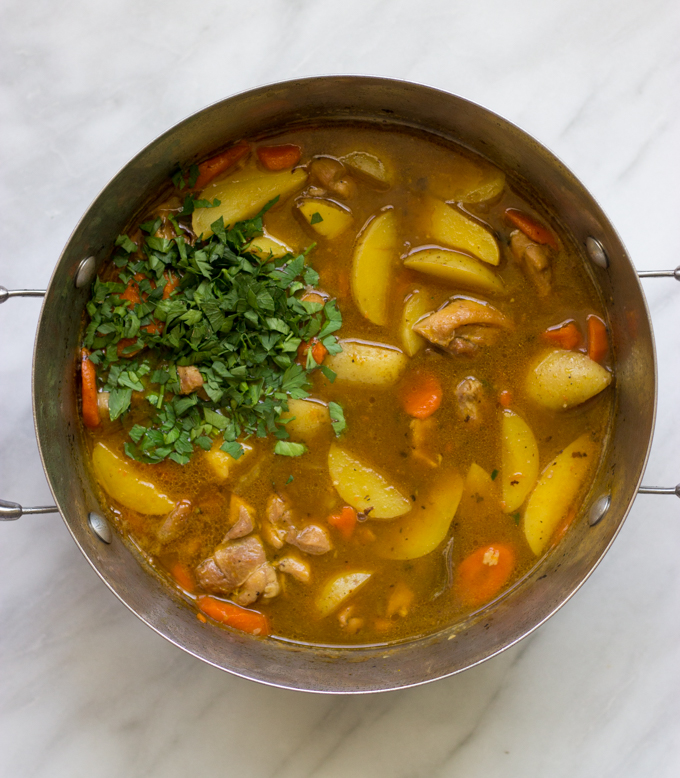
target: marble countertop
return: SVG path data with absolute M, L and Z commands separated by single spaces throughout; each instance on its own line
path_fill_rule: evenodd
M 680 773 L 680 502 L 674 497 L 640 496 L 610 552 L 578 595 L 530 638 L 477 668 L 424 687 L 379 695 L 335 697 L 288 692 L 232 677 L 197 661 L 160 638 L 124 608 L 100 582 L 57 515 L 27 517 L 0 527 L 0 774 L 1 778 L 223 775 L 259 776 L 429 776 L 552 778 L 670 778 Z M 680 168 L 680 5 L 675 1 L 557 0 L 551 3 L 375 0 L 272 0 L 247 4 L 210 0 L 199 3 L 65 0 L 59 4 L 7 0 L 0 8 L 0 203 L 0 284 L 10 288 L 44 287 L 69 234 L 93 198 L 125 162 L 159 133 L 210 102 L 263 83 L 321 73 L 363 73 L 410 79 L 460 94 L 506 117 L 542 141 L 580 177 L 615 223 L 638 269 L 674 268 L 680 260 L 677 245 Z M 40 301 L 14 299 L 0 308 L 0 496 L 29 506 L 51 502 L 35 444 L 30 405 L 31 352 Z M 659 364 L 657 429 L 645 481 L 670 486 L 680 481 L 680 286 L 668 279 L 644 282 L 655 326 Z

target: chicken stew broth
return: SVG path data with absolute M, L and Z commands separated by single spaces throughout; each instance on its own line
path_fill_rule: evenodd
M 96 480 L 116 525 L 172 587 L 178 587 L 199 617 L 258 635 L 317 644 L 376 644 L 411 638 L 442 629 L 503 595 L 554 546 L 578 516 L 604 448 L 612 407 L 610 343 L 602 304 L 584 263 L 555 222 L 527 201 L 501 171 L 464 150 L 404 129 L 330 124 L 232 145 L 216 156 L 173 177 L 173 183 L 118 245 L 94 286 L 81 354 L 83 417 Z

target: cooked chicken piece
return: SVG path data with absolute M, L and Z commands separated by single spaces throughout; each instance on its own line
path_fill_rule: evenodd
M 253 511 L 252 507 L 240 499 L 233 495 L 231 500 L 235 502 L 237 516 L 235 522 L 231 527 L 224 537 L 223 542 L 236 539 L 241 538 L 251 533 L 255 527 Z
M 390 595 L 387 605 L 386 614 L 388 618 L 392 618 L 398 616 L 403 618 L 407 616 L 411 608 L 414 598 L 414 593 L 407 585 L 402 582 L 398 582 Z
M 460 354 L 475 354 L 480 345 L 488 345 L 496 340 L 501 329 L 510 329 L 513 325 L 509 318 L 490 305 L 465 298 L 460 298 L 454 300 L 415 324 L 412 329 L 431 342 L 453 353 Z
M 175 506 L 160 526 L 156 534 L 158 541 L 162 544 L 166 544 L 178 538 L 187 528 L 187 521 L 194 511 L 194 506 L 190 500 L 185 499 L 177 502 Z
M 357 189 L 356 184 L 342 163 L 335 159 L 321 156 L 313 159 L 309 167 L 310 179 L 319 183 L 323 189 L 327 190 L 334 195 L 342 199 L 349 199 L 355 195 Z
M 99 392 L 97 395 L 97 404 L 99 412 L 101 418 L 107 419 L 109 416 L 109 402 L 110 392 Z
M 532 242 L 530 238 L 520 230 L 514 230 L 510 236 L 510 245 L 512 253 L 515 259 L 535 287 L 539 296 L 543 297 L 548 295 L 552 290 L 552 273 L 550 257 L 550 250 L 548 246 Z
M 354 611 L 354 605 L 349 605 L 338 614 L 338 620 L 341 627 L 350 634 L 355 634 L 364 626 L 365 620 L 362 618 L 353 615 Z
M 456 396 L 458 414 L 461 419 L 472 427 L 478 426 L 487 415 L 485 412 L 489 403 L 489 398 L 481 382 L 476 378 L 471 376 L 464 379 L 457 385 L 455 394 Z
M 253 572 L 266 563 L 266 558 L 264 548 L 259 538 L 253 535 L 242 540 L 230 541 L 219 545 L 211 556 L 196 567 L 196 573 L 200 586 L 207 591 L 228 595 L 243 584 Z
M 244 607 L 253 603 L 260 597 L 267 599 L 277 596 L 280 592 L 280 586 L 276 572 L 270 563 L 265 563 L 251 574 L 244 583 L 231 597 L 235 603 Z
M 432 441 L 434 430 L 438 423 L 433 416 L 423 419 L 414 418 L 409 423 L 410 431 L 411 455 L 428 466 L 434 468 L 439 466 L 441 460 L 441 456 L 432 451 Z
M 309 524 L 299 531 L 293 528 L 289 530 L 286 536 L 286 541 L 292 545 L 294 545 L 302 551 L 312 555 L 321 555 L 326 553 L 331 550 L 332 546 L 329 534 L 323 527 L 313 524 Z
M 288 555 L 278 560 L 275 564 L 276 568 L 281 572 L 290 575 L 297 580 L 307 584 L 311 578 L 311 571 L 308 563 L 296 556 Z
M 274 493 L 268 499 L 266 511 L 266 518 L 262 525 L 262 533 L 265 540 L 276 549 L 281 549 L 286 539 L 286 535 L 292 526 L 292 514 L 289 506 L 278 494 Z
M 203 386 L 203 378 L 198 368 L 192 365 L 193 366 L 178 366 L 177 371 L 180 382 L 180 394 L 185 395 L 190 394 Z

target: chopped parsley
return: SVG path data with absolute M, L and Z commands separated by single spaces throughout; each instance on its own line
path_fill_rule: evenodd
M 323 221 L 323 219 L 320 213 L 316 212 L 311 215 L 310 222 L 311 225 L 314 225 Z
M 288 255 L 278 262 L 261 262 L 245 249 L 250 240 L 263 233 L 262 217 L 273 201 L 255 218 L 227 227 L 221 217 L 211 225 L 214 234 L 206 240 L 185 238 L 180 222 L 196 208 L 215 205 L 186 196 L 182 213 L 168 219 L 175 229 L 175 238 L 158 237 L 160 218 L 142 223 L 139 245 L 126 235 L 118 237 L 113 257 L 114 272 L 95 280 L 87 307 L 89 318 L 83 345 L 90 350 L 103 389 L 109 392 L 109 418 L 121 418 L 130 438 L 124 448 L 130 458 L 154 464 L 168 458 L 185 465 L 197 446 L 207 450 L 218 435 L 225 441 L 220 447 L 236 459 L 244 452 L 237 439 L 250 436 L 277 438 L 275 454 L 300 457 L 307 447 L 291 442 L 280 417 L 287 409 L 287 398 L 303 399 L 309 395 L 309 373 L 318 366 L 313 359 L 303 366 L 295 362 L 301 342 L 317 338 L 331 354 L 341 350 L 334 333 L 342 326 L 342 317 L 334 299 L 321 304 L 300 300 L 306 286 L 318 283 L 318 273 L 308 265 L 308 251 L 296 256 Z M 196 367 L 203 384 L 198 391 L 181 394 L 181 368 Z M 345 426 L 341 406 L 330 412 L 337 435 Z M 332 381 L 335 373 L 321 365 L 321 370 Z
M 339 437 L 342 432 L 346 429 L 346 423 L 342 406 L 335 402 L 330 402 L 328 406 L 331 420 L 331 424 L 335 433 L 336 437 Z
M 494 469 L 491 474 L 490 476 L 492 481 L 495 481 L 496 477 L 497 479 L 498 473 L 499 471 L 496 469 Z

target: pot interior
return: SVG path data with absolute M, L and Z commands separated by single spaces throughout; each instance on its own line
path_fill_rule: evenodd
M 380 78 L 336 76 L 312 78 L 259 88 L 217 103 L 183 121 L 146 147 L 103 190 L 76 228 L 56 266 L 44 303 L 35 344 L 33 387 L 35 424 L 45 471 L 62 516 L 83 553 L 114 594 L 154 630 L 194 656 L 237 675 L 286 688 L 337 693 L 377 691 L 406 687 L 457 673 L 502 651 L 532 631 L 569 599 L 597 565 L 618 532 L 636 494 L 649 451 L 655 417 L 656 375 L 653 337 L 645 301 L 635 270 L 610 222 L 584 187 L 551 153 L 518 128 L 474 103 L 424 86 Z M 153 575 L 116 533 L 107 545 L 90 529 L 88 514 L 101 510 L 90 480 L 79 419 L 74 363 L 89 289 L 76 289 L 74 278 L 81 259 L 94 255 L 98 267 L 106 260 L 115 239 L 181 163 L 189 164 L 232 140 L 274 133 L 285 125 L 332 121 L 386 123 L 426 130 L 474 150 L 504 170 L 516 187 L 557 215 L 583 256 L 588 237 L 598 239 L 610 260 L 607 269 L 588 263 L 608 309 L 616 364 L 615 393 L 616 412 L 605 457 L 577 521 L 562 542 L 513 589 L 479 613 L 432 636 L 386 647 L 332 648 L 301 646 L 274 639 L 260 639 L 201 623 L 178 595 Z M 611 495 L 611 507 L 594 527 L 587 521 L 592 504 L 604 495 Z

